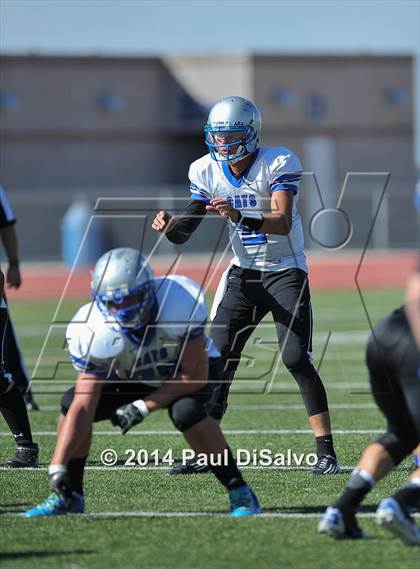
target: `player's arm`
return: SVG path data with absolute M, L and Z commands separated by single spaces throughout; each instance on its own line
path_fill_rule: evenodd
M 292 191 L 282 190 L 273 193 L 271 199 L 271 212 L 263 214 L 263 222 L 260 231 L 266 233 L 284 235 L 288 235 L 292 227 L 292 220 L 293 200 L 294 196 Z
M 18 245 L 17 236 L 14 223 L 8 223 L 8 224 L 0 227 L 0 237 L 6 253 L 9 263 L 9 264 L 6 276 L 6 281 L 9 287 L 19 288 L 21 284 L 21 277 L 19 268 Z
M 186 341 L 184 348 L 179 364 L 179 370 L 174 380 L 166 380 L 160 388 L 144 399 L 150 411 L 154 411 L 159 409 L 168 407 L 174 400 L 182 396 L 191 394 L 202 388 L 207 383 L 208 369 L 208 357 L 205 348 L 205 336 Z
M 6 282 L 9 287 L 19 288 L 21 282 L 21 278 L 19 270 L 18 243 L 15 227 L 16 219 L 4 189 L 0 185 L 0 238 L 4 247 L 9 263 L 8 269 L 6 273 Z
M 410 276 L 407 284 L 406 291 L 405 312 L 412 332 L 419 350 L 420 348 L 420 269 Z
M 162 233 L 164 233 L 168 240 L 176 244 L 182 244 L 187 241 L 200 224 L 206 213 L 205 201 L 196 199 L 192 199 L 188 204 L 178 220 L 167 212 L 162 210 L 157 213 L 152 224 L 152 228 Z
M 113 424 L 120 426 L 124 435 L 135 425 L 140 423 L 152 412 L 169 406 L 172 402 L 180 397 L 194 393 L 205 385 L 207 381 L 208 371 L 208 357 L 205 348 L 205 340 L 204 336 L 200 336 L 185 343 L 178 367 L 179 371 L 173 380 L 165 380 L 164 384 L 158 389 L 143 399 L 138 400 L 123 406 L 117 410 L 112 420 Z
M 79 373 L 77 378 L 74 397 L 68 411 L 61 429 L 58 435 L 55 449 L 51 465 L 63 465 L 67 464 L 68 460 L 77 453 L 79 447 L 84 441 L 85 437 L 91 430 L 94 419 L 96 409 L 102 389 L 102 382 L 99 381 L 96 375 L 85 373 Z
M 216 213 L 236 223 L 240 223 L 252 231 L 283 235 L 288 235 L 292 226 L 293 192 L 285 190 L 273 192 L 271 200 L 271 212 L 262 213 L 260 212 L 247 212 L 243 213 L 239 210 L 234 208 L 225 200 L 221 198 L 212 199 L 206 207 L 208 211 Z

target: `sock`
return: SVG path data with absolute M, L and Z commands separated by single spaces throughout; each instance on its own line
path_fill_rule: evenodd
M 70 478 L 72 489 L 81 495 L 83 495 L 83 484 L 84 470 L 87 458 L 87 456 L 83 457 L 70 459 L 67 465 L 67 470 Z
M 22 446 L 32 446 L 33 444 L 32 435 L 26 405 L 22 395 L 16 387 L 15 385 L 11 390 L 0 395 L 0 409 L 15 439 L 17 445 Z
M 367 472 L 356 468 L 353 472 L 349 481 L 337 502 L 335 503 L 335 507 L 342 509 L 356 509 L 364 498 L 375 484 L 375 481 L 371 475 Z
M 333 436 L 330 434 L 316 437 L 315 437 L 317 452 L 318 457 L 322 456 L 329 455 L 336 458 L 336 455 L 334 449 L 333 440 Z
M 237 488 L 246 485 L 241 473 L 238 468 L 236 464 L 235 460 L 229 447 L 227 447 L 227 464 L 223 463 L 222 465 L 218 466 L 214 466 L 209 463 L 211 470 L 220 482 L 229 490 Z
M 411 479 L 392 496 L 399 504 L 403 509 L 408 510 L 414 507 L 414 508 L 419 509 L 420 507 L 420 477 L 416 477 Z

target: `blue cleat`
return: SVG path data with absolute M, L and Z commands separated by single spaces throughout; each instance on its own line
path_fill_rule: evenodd
M 230 507 L 231 517 L 242 517 L 255 515 L 261 513 L 260 505 L 256 496 L 252 490 L 248 485 L 245 485 L 235 489 L 229 490 Z
M 380 502 L 376 512 L 376 520 L 377 524 L 392 532 L 395 536 L 399 537 L 402 541 L 408 545 L 420 545 L 420 529 L 409 515 L 394 498 L 386 498 Z
M 84 497 L 73 491 L 72 497 L 68 503 L 64 502 L 62 498 L 56 493 L 51 494 L 44 502 L 24 512 L 22 515 L 29 518 L 35 517 L 64 515 L 70 513 L 75 514 L 84 512 Z
M 344 512 L 337 508 L 329 506 L 323 515 L 318 525 L 318 533 L 326 534 L 337 539 L 364 539 L 366 536 L 357 524 L 355 513 L 351 512 Z

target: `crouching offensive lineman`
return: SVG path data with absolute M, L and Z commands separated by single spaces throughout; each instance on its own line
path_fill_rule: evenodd
M 120 248 L 104 254 L 95 265 L 92 286 L 94 302 L 81 307 L 67 329 L 68 348 L 78 374 L 75 386 L 63 395 L 56 448 L 49 468 L 49 480 L 53 493 L 46 501 L 24 513 L 28 517 L 84 512 L 83 477 L 86 460 L 90 449 L 93 422 L 109 419 L 125 433 L 135 425 L 145 420 L 150 413 L 166 408 L 175 427 L 182 432 L 195 453 L 224 458 L 223 464 L 211 467 L 214 474 L 228 490 L 232 516 L 245 516 L 260 513 L 258 501 L 251 489 L 244 481 L 218 424 L 208 414 L 217 398 L 221 373 L 219 352 L 203 333 L 208 313 L 203 293 L 196 283 L 183 276 L 156 278 L 144 257 L 136 249 Z
M 343 492 L 333 507 L 329 507 L 324 514 L 318 526 L 318 531 L 339 538 L 360 538 L 365 536 L 358 526 L 355 515 L 359 504 L 377 482 L 385 476 L 417 447 L 420 440 L 420 272 L 411 277 L 407 291 L 407 302 L 405 306 L 398 309 L 376 325 L 367 345 L 367 361 L 373 395 L 378 406 L 387 419 L 388 431 L 374 443 L 367 447 Z M 420 509 L 420 467 L 417 467 L 406 484 L 396 491 L 394 495 L 381 501 L 376 512 L 376 522 L 389 530 L 409 545 L 420 545 L 420 529 L 410 515 L 410 512 Z

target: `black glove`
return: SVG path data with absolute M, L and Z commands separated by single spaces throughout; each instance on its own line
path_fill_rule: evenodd
M 142 400 L 143 406 L 142 404 L 143 410 L 140 410 L 137 406 L 132 403 L 119 407 L 111 418 L 111 421 L 113 425 L 121 427 L 122 433 L 123 435 L 127 433 L 132 427 L 142 422 L 149 413 L 147 409 L 146 405 Z
M 72 497 L 73 492 L 69 475 L 65 466 L 59 465 L 52 465 L 49 467 L 48 476 L 50 485 L 53 491 L 57 493 L 61 497 L 65 503 L 69 501 Z

